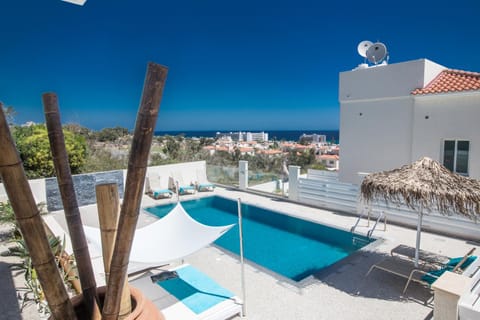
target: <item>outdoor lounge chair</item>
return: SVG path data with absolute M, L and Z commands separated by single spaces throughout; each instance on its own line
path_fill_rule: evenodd
M 152 174 L 152 175 L 147 176 L 145 180 L 145 193 L 149 195 L 154 199 L 171 198 L 173 194 L 171 190 L 169 190 L 167 186 L 162 186 L 161 183 L 161 177 L 157 175 Z
M 419 249 L 419 262 L 433 264 L 443 265 L 449 262 L 450 258 L 446 256 L 423 250 Z M 415 248 L 401 244 L 391 250 L 391 255 L 393 256 L 397 255 L 405 257 L 413 260 L 415 257 Z
M 175 191 L 176 192 L 180 195 L 190 194 L 194 194 L 196 191 L 196 189 L 193 181 L 186 183 L 184 178 L 181 172 L 174 172 L 169 179 L 169 187 L 170 189 Z
M 222 320 L 229 319 L 241 313 L 242 305 L 240 299 L 228 290 L 221 286 L 212 279 L 192 266 L 187 264 L 183 264 L 175 268 L 169 269 L 155 270 L 150 277 L 143 277 L 129 281 L 133 286 L 141 288 L 149 293 L 149 297 L 162 313 L 166 320 L 173 320 L 177 319 L 188 320 L 194 319 L 213 320 Z M 156 276 L 164 272 L 167 272 L 173 276 L 165 277 L 165 280 L 157 281 Z
M 444 265 L 440 268 L 436 265 L 425 263 L 416 267 L 414 261 L 410 259 L 406 259 L 398 256 L 387 257 L 379 262 L 371 266 L 371 267 L 367 273 L 367 275 L 374 269 L 379 269 L 407 279 L 403 292 L 405 293 L 410 283 L 413 281 L 429 287 L 444 273 L 448 271 L 453 272 L 461 272 L 473 262 L 477 258 L 471 255 L 476 248 L 472 248 L 465 256 L 451 259 Z
M 208 191 L 214 191 L 215 185 L 209 182 L 206 175 L 206 170 L 200 169 L 198 169 L 196 173 L 197 173 L 196 187 L 199 192 Z
M 419 250 L 419 261 L 425 264 L 437 265 L 441 267 L 454 267 L 465 257 L 450 258 L 446 256 L 423 250 Z M 413 260 L 415 257 L 415 248 L 404 245 L 399 245 L 391 250 L 391 256 L 398 255 L 403 256 Z M 469 253 L 466 254 L 467 258 L 459 268 L 463 270 L 467 268 L 477 257 L 472 255 L 476 248 L 472 248 Z

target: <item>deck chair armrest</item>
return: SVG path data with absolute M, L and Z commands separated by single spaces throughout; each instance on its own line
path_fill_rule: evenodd
M 416 274 L 419 274 L 423 276 L 427 274 L 428 274 L 428 272 L 423 270 L 417 269 L 413 269 L 410 273 L 403 291 L 403 293 L 405 293 L 411 281 L 417 278 L 414 278 Z M 432 277 L 439 278 L 436 276 L 432 275 Z M 421 277 L 420 275 L 418 279 L 421 279 Z M 415 280 L 418 281 L 420 280 Z

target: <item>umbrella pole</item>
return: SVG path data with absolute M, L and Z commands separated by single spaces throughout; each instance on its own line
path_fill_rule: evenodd
M 238 213 L 239 231 L 239 235 L 240 243 L 239 241 L 240 249 L 240 253 L 241 275 L 242 297 L 243 301 L 242 306 L 241 318 L 245 318 L 246 314 L 246 297 L 245 282 L 244 261 L 243 240 L 243 230 L 242 217 L 241 204 L 241 200 L 239 197 L 237 201 L 238 207 Z
M 415 260 L 415 267 L 418 267 L 419 256 L 419 252 L 421 235 L 421 230 L 423 215 L 423 205 L 421 205 L 418 214 L 417 233 L 416 241 Z

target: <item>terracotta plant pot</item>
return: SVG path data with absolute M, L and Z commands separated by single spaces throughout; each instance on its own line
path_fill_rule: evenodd
M 139 290 L 135 288 L 130 286 L 130 291 L 132 302 L 132 313 L 126 318 L 123 320 L 163 320 L 165 319 L 162 314 L 153 303 L 153 302 L 146 298 L 143 293 Z M 83 297 L 81 294 L 72 298 L 72 302 L 78 319 L 88 319 L 84 308 L 83 301 Z M 103 286 L 96 289 L 101 303 L 103 302 L 105 296 L 106 288 L 107 287 Z

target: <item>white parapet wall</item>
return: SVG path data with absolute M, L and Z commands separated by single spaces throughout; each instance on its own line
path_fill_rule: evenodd
M 197 181 L 199 172 L 200 171 L 206 172 L 206 161 L 196 161 L 194 162 L 190 162 L 157 166 L 152 166 L 147 168 L 147 175 L 157 175 L 164 179 L 168 183 L 169 178 L 176 174 L 181 174 L 184 182 L 189 184 Z M 46 203 L 47 201 L 46 179 L 35 179 L 33 180 L 29 180 L 29 184 L 36 203 Z M 0 182 L 0 202 L 7 201 L 8 197 L 4 185 Z M 126 174 L 127 170 L 123 170 L 124 186 L 125 184 Z
M 156 166 L 148 166 L 146 176 L 155 175 L 160 178 L 160 182 L 162 186 L 168 187 L 168 180 L 171 178 L 175 180 L 182 179 L 185 184 L 195 184 L 199 179 L 198 175 L 200 171 L 206 174 L 206 161 L 196 161 L 192 162 L 188 162 L 172 164 Z M 127 170 L 124 170 L 124 179 L 126 179 L 127 174 Z
M 46 203 L 46 198 L 45 179 L 33 179 L 35 180 L 30 180 L 28 181 L 33 195 L 36 203 L 38 204 L 41 203 Z M 5 202 L 8 200 L 8 196 L 4 186 L 3 183 L 0 183 L 0 202 Z

